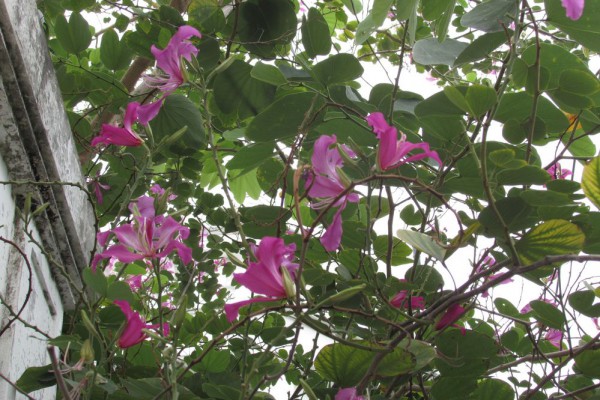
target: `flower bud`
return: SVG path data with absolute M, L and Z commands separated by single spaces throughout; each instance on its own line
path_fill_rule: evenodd
M 93 347 L 90 340 L 86 339 L 83 344 L 80 351 L 80 358 L 84 360 L 86 362 L 92 362 L 94 359 L 94 352 Z
M 288 298 L 293 298 L 296 294 L 295 283 L 289 272 L 289 271 L 285 266 L 281 266 L 280 268 L 282 273 L 283 278 L 283 282 L 284 288 Z

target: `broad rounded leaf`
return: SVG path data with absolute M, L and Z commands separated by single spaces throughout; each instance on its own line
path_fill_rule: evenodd
M 536 320 L 541 323 L 549 327 L 561 330 L 566 322 L 565 317 L 561 311 L 556 307 L 550 304 L 540 300 L 535 300 L 529 303 L 533 311 L 533 315 Z
M 578 226 L 565 220 L 551 220 L 543 223 L 532 229 L 518 241 L 515 245 L 517 251 L 523 264 L 526 265 L 542 259 L 546 256 L 550 255 L 577 254 L 583 247 L 585 236 Z
M 301 26 L 302 38 L 302 43 L 308 56 L 312 59 L 318 55 L 326 55 L 330 52 L 332 44 L 328 25 L 326 21 L 319 10 L 313 7 L 311 7 L 308 12 L 308 17 L 303 17 L 302 28 Z
M 418 265 L 408 269 L 405 274 L 405 279 L 409 282 L 415 285 L 417 289 L 427 292 L 435 292 L 444 286 L 444 281 L 442 275 L 433 267 L 422 265 Z
M 489 378 L 490 379 L 485 379 L 479 382 L 477 388 L 473 394 L 474 398 L 478 400 L 512 400 L 516 397 L 511 385 L 501 380 Z
M 583 191 L 590 201 L 596 205 L 596 207 L 600 208 L 600 156 L 594 158 L 584 167 L 581 185 L 583 190 Z
M 446 249 L 436 242 L 432 237 L 422 233 L 414 231 L 408 230 L 398 230 L 396 234 L 401 240 L 414 247 L 418 250 L 423 252 L 439 260 L 444 260 L 446 253 Z
M 513 0 L 490 0 L 492 1 L 483 2 L 477 5 L 474 9 L 463 15 L 460 22 L 463 26 L 473 28 L 487 32 L 491 32 L 504 31 L 515 19 L 515 13 L 517 9 L 517 3 Z
M 323 378 L 334 382 L 343 387 L 351 387 L 356 385 L 366 372 L 375 353 L 345 344 L 339 343 L 335 343 L 326 346 L 321 349 L 315 360 L 315 369 Z
M 246 135 L 248 139 L 259 142 L 277 140 L 297 135 L 303 123 L 312 122 L 315 114 L 319 109 L 323 101 L 320 96 L 310 92 L 302 92 L 288 95 L 280 98 L 273 103 L 251 121 L 246 130 Z
M 594 1 L 586 1 L 582 17 L 575 21 L 571 20 L 566 16 L 565 9 L 562 7 L 561 0 L 544 0 L 545 8 L 548 15 L 548 21 L 566 33 L 575 40 L 591 50 L 596 52 L 600 51 L 600 24 L 597 23 L 600 18 L 600 2 Z
M 577 369 L 587 376 L 595 378 L 600 378 L 600 350 L 587 350 L 580 354 L 575 357 L 575 365 Z
M 412 253 L 412 249 L 397 238 L 393 237 L 392 242 L 391 259 L 390 261 L 392 266 L 395 266 L 409 263 L 413 261 L 409 257 Z M 381 261 L 386 261 L 388 250 L 388 236 L 378 236 L 373 242 L 373 246 L 375 254 Z
M 467 48 L 468 44 L 454 39 L 447 39 L 441 44 L 437 39 L 429 38 L 427 39 L 423 39 L 416 42 L 413 49 L 413 58 L 415 62 L 425 65 L 443 65 L 452 66 L 460 54 Z
M 320 62 L 313 67 L 313 72 L 316 78 L 323 84 L 327 86 L 334 84 L 347 82 L 358 78 L 363 74 L 364 70 L 357 58 L 350 54 L 342 53 L 331 56 Z
M 375 30 L 381 26 L 387 17 L 390 8 L 394 2 L 393 0 L 375 0 L 372 9 L 365 19 L 358 24 L 356 31 L 355 43 L 359 45 L 365 42 L 375 31 Z
M 92 39 L 92 35 L 89 28 L 89 25 L 83 16 L 77 12 L 73 12 L 70 17 L 68 22 L 62 14 L 58 16 L 55 23 L 55 30 L 57 38 L 64 49 L 68 52 L 73 54 L 77 54 L 86 49 L 87 49 Z
M 594 291 L 590 290 L 584 290 L 571 293 L 568 298 L 569 304 L 577 311 L 588 317 L 592 318 L 596 318 L 600 317 L 600 303 L 594 304 L 596 297 Z
M 199 150 L 206 141 L 206 134 L 204 128 L 201 114 L 197 106 L 184 95 L 174 94 L 167 97 L 164 102 L 159 113 L 150 123 L 156 143 L 166 138 L 183 128 L 187 127 L 186 131 L 173 143 L 169 145 L 169 150 L 181 153 L 182 151 L 193 152 Z
M 120 42 L 117 33 L 112 29 L 110 29 L 103 34 L 100 49 L 100 58 L 107 68 L 114 70 L 122 69 L 128 66 L 131 60 L 131 52 L 124 43 Z
M 252 53 L 265 58 L 273 58 L 277 55 L 275 49 L 277 45 L 286 44 L 290 42 L 295 36 L 297 23 L 293 3 L 289 1 L 273 0 L 252 0 L 241 3 L 239 12 L 238 29 L 240 40 L 247 49 Z M 236 18 L 235 13 L 231 13 L 229 18 Z

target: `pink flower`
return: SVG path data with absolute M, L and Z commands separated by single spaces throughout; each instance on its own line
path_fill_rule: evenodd
M 100 135 L 94 138 L 91 142 L 91 146 L 96 146 L 101 143 L 106 145 L 137 146 L 141 145 L 144 141 L 132 130 L 132 126 L 136 121 L 138 117 L 138 107 L 141 105 L 137 102 L 132 102 L 127 105 L 123 121 L 123 128 L 107 124 L 103 124 L 101 130 Z
M 129 303 L 124 300 L 115 300 L 113 303 L 120 307 L 126 318 L 126 322 L 125 327 L 118 341 L 119 348 L 127 348 L 133 346 L 143 341 L 147 336 L 141 329 L 155 329 L 159 327 L 159 324 L 146 324 L 145 320 L 142 319 L 138 312 L 133 311 Z M 169 326 L 165 323 L 163 326 L 163 331 L 165 335 L 169 335 Z
M 109 185 L 100 183 L 100 177 L 99 173 L 97 173 L 95 178 L 91 179 L 88 178 L 87 183 L 91 184 L 93 192 L 96 198 L 98 204 L 101 205 L 103 202 L 103 197 L 102 190 L 109 190 L 110 186 Z
M 578 20 L 582 16 L 584 7 L 584 0 L 562 0 L 562 5 L 566 10 L 566 16 L 573 20 Z
M 445 313 L 435 325 L 435 330 L 441 330 L 449 326 L 451 326 L 466 312 L 465 308 L 458 304 L 454 304 L 447 308 Z
M 336 395 L 334 400 L 364 400 L 364 396 L 359 396 L 357 393 L 357 389 L 354 387 L 349 387 L 351 388 L 346 388 L 340 389 Z
M 309 196 L 316 201 L 311 204 L 312 208 L 317 209 L 325 208 L 331 205 L 334 207 L 339 207 L 334 217 L 332 222 L 320 240 L 327 251 L 333 251 L 337 249 L 341 243 L 342 229 L 342 224 L 341 213 L 348 202 L 359 202 L 359 197 L 357 193 L 350 192 L 340 196 L 348 187 L 350 183 L 341 170 L 343 166 L 343 160 L 336 146 L 336 135 L 331 136 L 323 135 L 315 142 L 314 151 L 311 159 L 313 174 L 308 176 L 306 183 Z M 349 156 L 353 157 L 354 153 L 348 148 L 344 146 L 344 150 Z
M 416 310 L 421 310 L 425 308 L 425 299 L 421 296 L 410 296 L 410 303 L 408 300 L 409 294 L 407 290 L 400 290 L 390 301 L 391 305 L 397 308 L 402 308 Z
M 378 153 L 377 158 L 379 169 L 383 171 L 395 168 L 403 164 L 428 158 L 433 158 L 441 167 L 442 163 L 436 151 L 430 150 L 429 144 L 424 142 L 415 144 L 406 141 L 406 137 L 403 133 L 398 141 L 398 130 L 393 126 L 388 125 L 382 113 L 376 112 L 368 115 L 366 119 L 368 123 L 376 134 L 379 141 Z M 408 154 L 417 149 L 422 150 L 422 153 L 411 155 Z
M 134 275 L 125 279 L 125 282 L 129 285 L 131 290 L 134 291 L 141 289 L 142 285 L 142 280 L 143 276 L 141 274 L 139 275 Z
M 164 257 L 173 251 L 177 252 L 182 261 L 187 265 L 192 259 L 192 250 L 180 241 L 189 237 L 189 229 L 181 225 L 170 216 L 155 216 L 154 198 L 142 195 L 130 208 L 134 215 L 134 221 L 129 224 L 124 224 L 109 231 L 115 235 L 119 243 L 111 246 L 95 256 L 91 266 L 94 270 L 100 260 L 113 257 L 124 263 L 128 263 L 148 258 L 160 258 Z M 108 232 L 98 233 L 98 242 L 103 246 L 106 242 Z
M 559 330 L 551 328 L 550 328 L 544 337 L 545 340 L 547 340 L 553 345 L 557 348 L 560 349 L 562 345 L 563 332 Z
M 239 309 L 246 305 L 257 302 L 266 302 L 280 299 L 284 299 L 288 297 L 288 293 L 284 276 L 282 269 L 285 268 L 289 272 L 289 276 L 294 279 L 298 264 L 292 262 L 295 250 L 295 244 L 285 245 L 283 239 L 274 237 L 264 237 L 261 241 L 259 247 L 253 246 L 252 250 L 258 262 L 249 261 L 246 272 L 234 274 L 234 279 L 239 283 L 253 292 L 267 296 L 268 297 L 256 297 L 243 301 L 225 305 L 225 310 L 228 321 L 232 322 L 238 317 Z
M 491 267 L 495 265 L 496 261 L 491 255 L 487 255 L 481 262 L 479 267 L 475 270 L 478 273 L 484 270 L 486 266 Z M 484 282 L 496 280 L 504 274 L 502 273 L 495 274 L 489 275 L 484 278 Z M 513 278 L 506 278 L 497 284 L 505 284 L 513 282 Z M 482 293 L 482 297 L 485 298 L 489 297 L 489 292 L 490 291 L 486 290 Z
M 165 49 L 161 50 L 152 45 L 151 50 L 157 61 L 157 67 L 167 74 L 162 77 L 154 77 L 146 76 L 145 80 L 149 85 L 157 87 L 162 91 L 168 94 L 178 88 L 185 80 L 183 74 L 181 63 L 182 57 L 190 63 L 192 55 L 197 56 L 198 50 L 188 39 L 194 36 L 200 38 L 201 34 L 198 30 L 190 26 L 185 25 L 180 27 L 177 32 L 173 35 Z
M 550 175 L 552 180 L 561 179 L 565 179 L 569 176 L 572 175 L 572 171 L 571 171 L 567 169 L 563 169 L 560 164 L 561 163 L 556 163 L 552 165 L 546 170 Z

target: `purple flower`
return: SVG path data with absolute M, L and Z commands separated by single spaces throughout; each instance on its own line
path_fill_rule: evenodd
M 161 69 L 167 76 L 157 77 L 146 76 L 145 80 L 149 85 L 154 86 L 167 94 L 175 90 L 185 81 L 182 69 L 181 62 L 182 58 L 190 62 L 192 55 L 197 56 L 198 50 L 188 39 L 194 36 L 200 38 L 201 34 L 198 30 L 190 26 L 186 25 L 179 27 L 178 31 L 174 34 L 165 48 L 161 50 L 152 45 L 151 50 L 157 61 L 157 67 Z
M 561 348 L 562 344 L 563 332 L 559 330 L 551 328 L 550 328 L 544 337 L 544 339 L 549 341 L 552 345 L 559 349 Z
M 383 171 L 395 168 L 403 164 L 428 158 L 433 158 L 441 167 L 442 163 L 436 151 L 430 150 L 429 144 L 424 142 L 415 144 L 406 141 L 406 137 L 403 133 L 398 141 L 398 130 L 393 126 L 388 125 L 382 113 L 376 112 L 368 115 L 366 119 L 368 123 L 376 134 L 379 140 L 379 144 L 377 158 L 379 169 Z M 413 150 L 422 150 L 422 153 L 409 155 Z
M 357 390 L 354 386 L 349 388 L 343 388 L 338 391 L 336 395 L 334 400 L 364 400 L 364 396 L 360 396 L 357 394 Z
M 100 260 L 113 257 L 124 263 L 128 263 L 148 258 L 162 258 L 175 250 L 186 265 L 192 260 L 192 250 L 180 241 L 189 237 L 189 229 L 181 225 L 170 216 L 155 216 L 154 199 L 145 195 L 137 200 L 137 204 L 131 203 L 130 208 L 134 215 L 134 221 L 129 224 L 124 224 L 109 231 L 115 235 L 119 243 L 111 246 L 95 256 L 91 266 L 94 270 Z M 106 243 L 108 232 L 98 233 L 98 242 L 102 245 Z
M 228 321 L 232 322 L 238 317 L 239 309 L 249 304 L 257 302 L 267 302 L 287 298 L 288 294 L 283 269 L 285 268 L 292 279 L 295 279 L 295 272 L 298 268 L 298 264 L 292 262 L 295 250 L 295 244 L 285 245 L 283 239 L 274 237 L 264 237 L 261 241 L 258 247 L 254 246 L 252 248 L 254 255 L 258 262 L 249 261 L 247 270 L 243 273 L 238 273 L 234 274 L 234 279 L 239 283 L 253 292 L 267 296 L 268 297 L 256 297 L 243 301 L 225 305 L 225 310 Z M 288 285 L 294 282 L 287 282 Z
M 455 322 L 466 312 L 465 308 L 458 304 L 454 304 L 449 307 L 436 324 L 435 326 L 435 330 L 441 330 L 449 326 L 453 326 L 454 322 Z
M 306 183 L 308 194 L 314 201 L 311 206 L 315 209 L 322 209 L 330 206 L 339 207 L 330 225 L 320 240 L 327 251 L 335 251 L 341 243 L 342 225 L 341 213 L 348 202 L 359 202 L 359 197 L 357 193 L 351 192 L 341 195 L 347 189 L 350 183 L 341 170 L 343 166 L 343 160 L 336 145 L 336 135 L 323 135 L 315 142 L 314 151 L 311 159 L 313 174 L 308 176 Z M 349 148 L 344 146 L 344 151 L 353 158 L 354 154 Z
M 567 169 L 563 169 L 560 164 L 560 163 L 557 162 L 549 167 L 546 171 L 550 174 L 552 180 L 561 179 L 565 179 L 569 176 L 572 175 L 572 171 L 571 171 Z
M 573 20 L 578 20 L 582 16 L 584 7 L 584 0 L 562 0 L 562 5 L 566 10 L 566 16 Z
M 390 301 L 391 305 L 397 308 L 402 308 L 416 310 L 421 310 L 425 308 L 425 299 L 421 296 L 410 296 L 410 302 L 408 301 L 409 295 L 408 290 L 400 290 Z
M 159 327 L 159 324 L 146 324 L 145 320 L 142 319 L 139 313 L 132 310 L 130 304 L 124 300 L 115 300 L 113 303 L 120 307 L 126 318 L 126 322 L 125 327 L 118 341 L 119 348 L 127 348 L 133 346 L 143 341 L 147 336 L 141 329 L 155 329 Z M 165 335 L 169 335 L 169 325 L 165 323 L 163 326 L 163 331 Z
M 132 126 L 136 121 L 138 117 L 138 107 L 141 105 L 137 102 L 132 102 L 127 105 L 123 121 L 123 128 L 107 124 L 103 124 L 99 136 L 95 137 L 91 142 L 91 146 L 96 146 L 101 143 L 106 145 L 137 146 L 141 145 L 144 141 L 132 130 Z

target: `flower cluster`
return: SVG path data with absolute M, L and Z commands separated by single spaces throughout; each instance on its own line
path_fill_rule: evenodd
M 192 250 L 180 241 L 189 237 L 189 229 L 181 225 L 170 216 L 156 215 L 154 204 L 155 198 L 147 196 L 142 196 L 129 206 L 134 218 L 132 223 L 121 225 L 111 230 L 98 234 L 98 241 L 101 246 L 105 246 L 111 233 L 116 237 L 118 244 L 114 244 L 95 256 L 92 263 L 92 268 L 95 269 L 99 261 L 115 257 L 119 262 L 130 263 L 137 260 L 161 258 L 175 250 L 185 265 L 192 261 Z
M 123 121 L 123 127 L 119 127 L 108 124 L 103 124 L 99 135 L 92 140 L 91 145 L 96 146 L 100 144 L 126 146 L 139 146 L 143 143 L 143 139 L 133 131 L 133 124 L 138 122 L 142 125 L 146 125 L 156 117 L 166 97 L 184 83 L 184 73 L 181 63 L 182 58 L 191 61 L 192 55 L 197 55 L 198 49 L 188 40 L 192 37 L 201 37 L 200 32 L 193 27 L 185 25 L 180 27 L 163 50 L 158 49 L 153 45 L 151 50 L 157 61 L 158 68 L 165 72 L 166 76 L 154 77 L 146 76 L 145 81 L 150 85 L 156 87 L 163 92 L 160 99 L 150 103 L 142 105 L 137 102 L 132 102 L 127 105 Z

